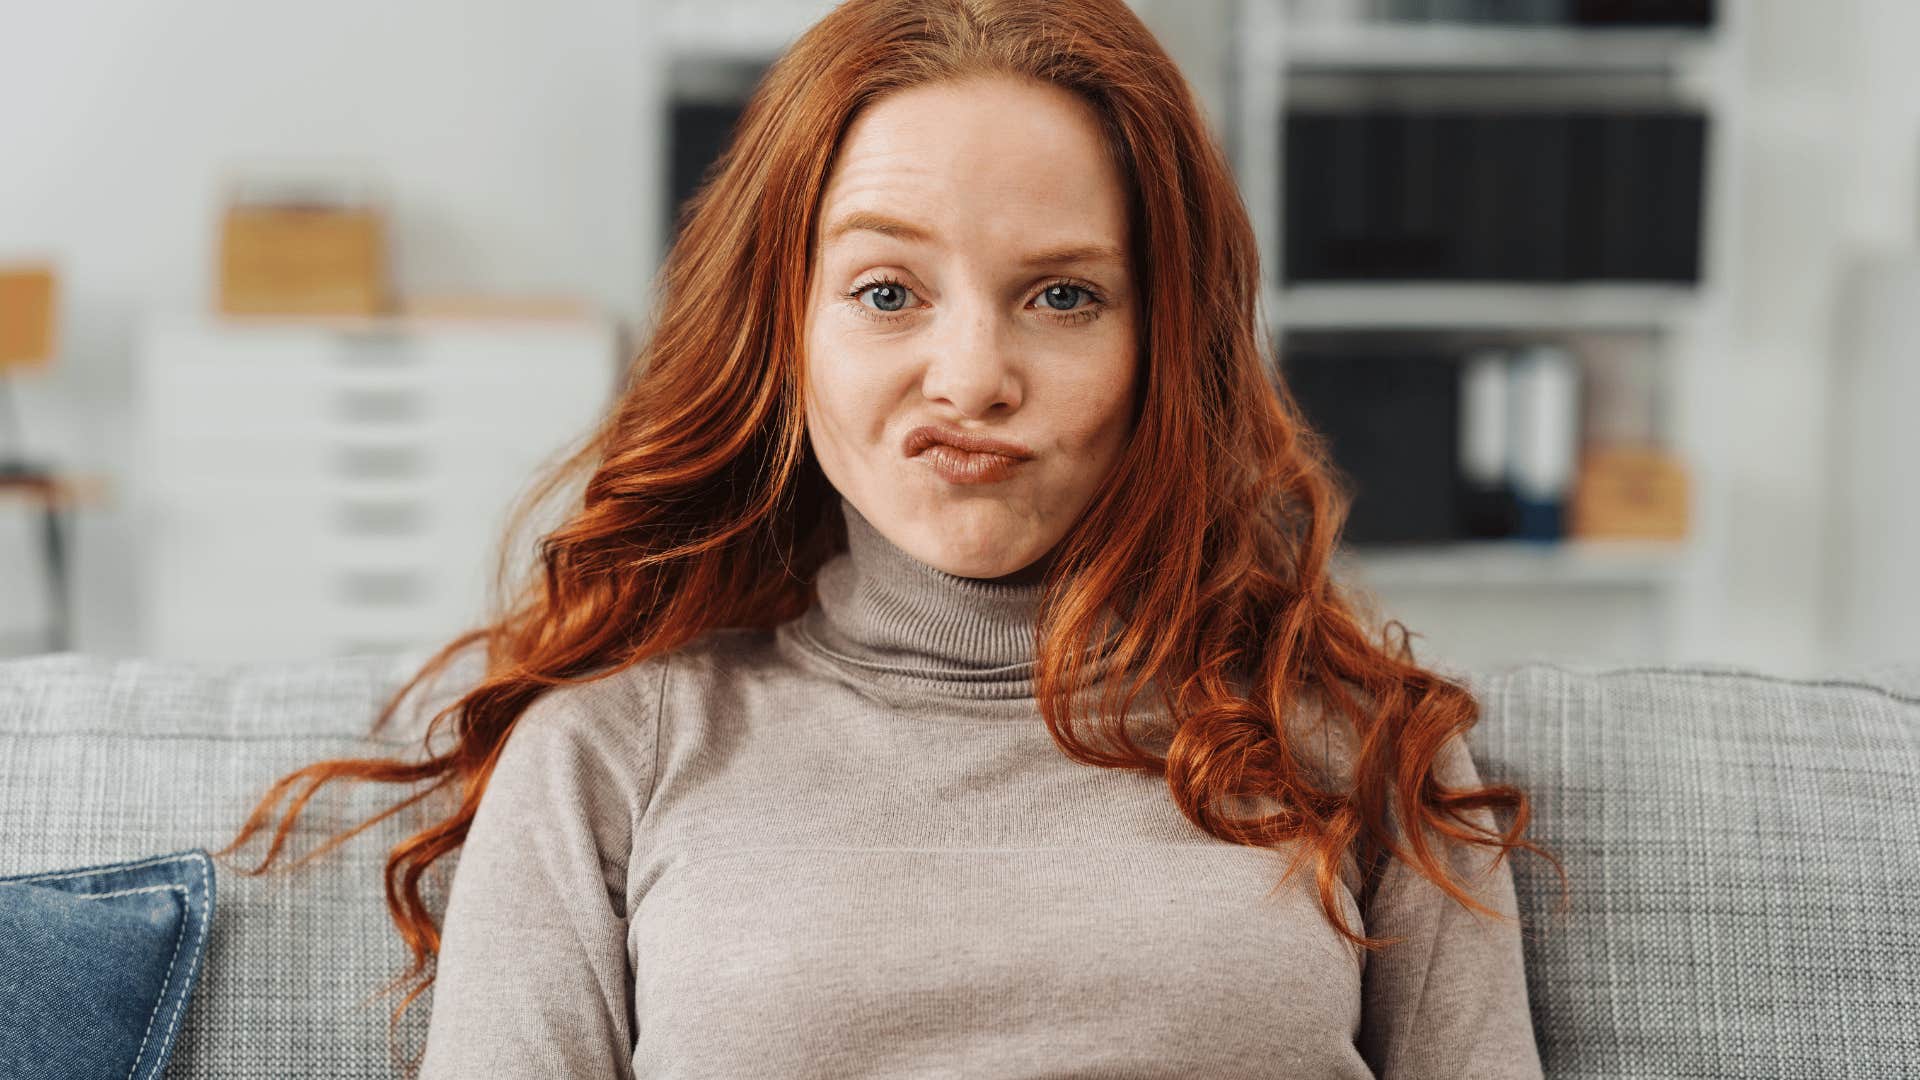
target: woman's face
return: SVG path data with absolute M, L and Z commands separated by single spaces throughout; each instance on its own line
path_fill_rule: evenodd
M 880 533 L 923 562 L 959 576 L 1032 581 L 1115 463 L 1127 438 L 1135 389 L 1136 313 L 1129 263 L 1126 189 L 1091 108 L 1069 92 L 1049 85 L 995 77 L 926 85 L 889 94 L 862 111 L 849 128 L 828 181 L 814 241 L 805 334 L 806 420 L 810 442 L 827 478 Z M 924 449 L 923 428 L 1006 441 L 1017 455 L 967 453 L 943 444 Z

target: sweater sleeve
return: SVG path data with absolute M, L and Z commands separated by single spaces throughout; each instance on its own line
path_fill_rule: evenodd
M 642 718 L 583 703 L 588 687 L 569 686 L 550 690 L 528 707 L 513 727 L 485 790 L 459 856 L 443 921 L 428 1035 L 420 1075 L 425 1080 L 448 1078 L 629 1077 L 635 1036 L 626 933 L 626 881 L 636 810 L 646 796 L 652 762 L 653 717 Z
M 1519 923 L 1470 911 L 1399 859 L 1389 862 L 1364 915 L 1368 935 L 1407 938 L 1368 957 L 1363 975 L 1360 1052 L 1381 1080 L 1451 1080 L 1455 1078 L 1540 1078 L 1543 1074 L 1531 1022 Z M 1435 850 L 1449 852 L 1455 873 L 1476 900 L 1510 917 L 1518 910 L 1509 859 L 1487 872 L 1497 849 L 1448 843 Z M 1437 778 L 1448 787 L 1475 786 L 1482 782 L 1464 742 L 1455 737 L 1438 759 Z M 1493 826 L 1491 811 L 1469 811 L 1468 817 L 1483 828 Z

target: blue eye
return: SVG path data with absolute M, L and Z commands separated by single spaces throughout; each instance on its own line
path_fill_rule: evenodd
M 901 310 L 907 306 L 906 297 L 911 296 L 911 292 L 901 283 L 890 281 L 878 281 L 860 287 L 855 294 L 857 298 L 871 292 L 876 301 L 875 306 L 878 310 L 891 313 Z
M 1042 294 L 1049 306 L 1055 310 L 1064 312 L 1073 310 L 1076 298 L 1083 295 L 1090 296 L 1088 291 L 1078 286 L 1064 283 L 1057 283 L 1047 288 Z M 1066 300 L 1065 307 L 1055 303 L 1056 300 Z
M 1063 324 L 1082 323 L 1098 317 L 1105 308 L 1105 301 L 1092 287 L 1069 281 L 1057 281 L 1043 288 L 1037 296 L 1055 322 Z M 858 284 L 844 295 L 861 314 L 871 319 L 886 320 L 911 308 L 912 290 L 901 282 L 890 278 L 879 278 Z M 874 298 L 872 305 L 865 301 L 869 292 Z M 1083 298 L 1091 302 L 1083 305 L 1076 302 Z

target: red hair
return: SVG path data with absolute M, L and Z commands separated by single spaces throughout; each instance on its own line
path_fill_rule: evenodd
M 1370 870 L 1397 856 L 1460 902 L 1491 916 L 1454 878 L 1426 834 L 1455 843 L 1553 856 L 1523 837 L 1530 801 L 1512 785 L 1449 789 L 1435 777 L 1442 749 L 1479 719 L 1470 690 L 1414 663 L 1403 625 L 1397 648 L 1371 639 L 1364 603 L 1331 580 L 1328 567 L 1350 503 L 1317 436 L 1278 377 L 1255 308 L 1261 277 L 1253 231 L 1230 170 L 1182 76 L 1147 29 L 1120 0 L 847 0 L 810 29 L 769 69 L 746 107 L 731 144 L 686 207 L 660 283 L 655 322 L 618 400 L 594 433 L 515 508 L 514 524 L 571 478 L 588 478 L 564 522 L 540 538 L 538 564 L 489 623 L 446 644 L 380 713 L 378 728 L 407 694 L 470 644 L 485 644 L 485 675 L 432 718 L 422 756 L 319 761 L 278 780 L 223 855 L 280 819 L 257 873 L 279 857 L 295 820 L 319 788 L 337 779 L 409 785 L 396 805 L 296 861 L 304 863 L 378 820 L 442 791 L 454 797 L 448 813 L 393 847 L 385 871 L 387 907 L 414 959 L 396 1016 L 430 983 L 439 930 L 419 890 L 423 872 L 462 844 L 500 750 L 522 712 L 551 687 L 603 677 L 722 627 L 772 628 L 811 605 L 813 571 L 842 545 L 833 495 L 805 439 L 800 360 L 812 241 L 820 199 L 843 134 L 862 107 L 900 88 L 982 74 L 1036 80 L 1075 92 L 1093 107 L 1128 180 L 1134 276 L 1141 296 L 1139 411 L 1124 455 L 1061 544 L 1043 582 L 1037 643 L 1039 712 L 1063 754 L 1084 763 L 1163 775 L 1173 804 L 1197 826 L 1227 843 L 1297 849 L 1282 880 L 1312 856 L 1320 905 L 1336 932 L 1362 949 L 1388 945 L 1347 927 L 1335 892 L 1344 856 Z M 1102 745 L 1082 740 L 1073 715 L 1086 657 L 1111 609 L 1125 623 L 1100 705 Z M 1350 784 L 1317 785 L 1290 716 L 1319 713 L 1353 746 Z M 1124 729 L 1129 707 L 1149 695 L 1175 724 L 1163 755 L 1139 746 Z M 1505 831 L 1478 826 L 1465 815 L 1485 809 L 1512 815 Z M 1267 801 L 1270 812 L 1240 817 L 1229 808 L 1249 796 Z M 716 296 L 746 308 L 716 320 Z

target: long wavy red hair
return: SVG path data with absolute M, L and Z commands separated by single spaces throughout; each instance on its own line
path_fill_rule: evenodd
M 1441 750 L 1479 719 L 1470 690 L 1414 662 L 1404 626 L 1389 622 L 1374 641 L 1366 599 L 1347 593 L 1328 572 L 1351 497 L 1277 372 L 1255 305 L 1261 279 L 1254 234 L 1228 165 L 1183 77 L 1148 30 L 1120 0 L 846 0 L 796 41 L 759 81 L 726 151 L 685 208 L 655 296 L 656 317 L 617 401 L 588 439 L 528 492 L 510 526 L 571 481 L 587 480 L 563 523 L 538 538 L 538 561 L 513 588 L 503 556 L 494 619 L 441 648 L 379 714 L 383 726 L 404 697 L 470 645 L 484 645 L 485 675 L 432 717 L 421 755 L 320 761 L 289 774 L 270 788 L 223 855 L 234 852 L 280 817 L 256 874 L 279 859 L 294 823 L 321 786 L 340 779 L 405 785 L 404 798 L 293 862 L 298 866 L 393 813 L 444 792 L 449 812 L 393 847 L 384 873 L 388 909 L 413 958 L 396 1018 L 431 982 L 439 928 L 420 891 L 423 873 L 462 844 L 502 746 L 526 707 L 554 686 L 600 678 L 722 627 L 772 628 L 810 606 L 813 571 L 842 544 L 833 493 L 810 452 L 803 425 L 801 334 L 816 212 L 841 137 L 863 106 L 904 87 L 980 74 L 1039 80 L 1076 92 L 1095 108 L 1130 184 L 1134 269 L 1142 298 L 1140 410 L 1125 454 L 1060 546 L 1044 580 L 1037 639 L 1037 707 L 1062 752 L 1078 762 L 1163 775 L 1177 810 L 1222 842 L 1296 850 L 1282 882 L 1311 856 L 1321 909 L 1340 936 L 1366 950 L 1387 946 L 1347 926 L 1336 893 L 1344 856 L 1374 871 L 1397 856 L 1462 903 L 1485 914 L 1431 841 L 1528 850 L 1561 864 L 1523 836 L 1530 801 L 1510 784 L 1450 789 L 1435 777 Z M 1100 706 L 1102 746 L 1081 739 L 1073 715 L 1086 657 L 1110 609 L 1125 621 Z M 1349 784 L 1320 786 L 1288 718 L 1314 701 L 1353 747 Z M 1143 695 L 1175 722 L 1164 755 L 1131 739 L 1123 718 Z M 1482 828 L 1466 815 L 1488 809 L 1511 817 L 1506 830 Z M 1231 812 L 1251 797 L 1270 808 L 1248 816 Z

